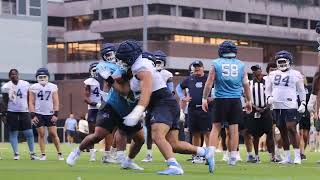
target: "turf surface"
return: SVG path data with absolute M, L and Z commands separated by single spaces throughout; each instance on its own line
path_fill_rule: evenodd
M 136 172 L 128 170 L 123 170 L 117 165 L 103 164 L 99 161 L 95 162 L 88 162 L 88 154 L 83 152 L 75 167 L 70 167 L 63 161 L 58 161 L 53 144 L 48 144 L 47 161 L 30 161 L 28 155 L 26 143 L 19 144 L 20 152 L 20 161 L 14 161 L 12 156 L 10 144 L 0 144 L 0 149 L 2 160 L 0 160 L 0 180 L 100 180 L 104 179 L 123 180 L 148 180 L 167 179 L 196 180 L 206 180 L 210 178 L 216 180 L 320 180 L 320 164 L 316 164 L 316 160 L 320 160 L 320 153 L 312 153 L 307 150 L 307 156 L 308 160 L 304 161 L 302 165 L 280 165 L 268 162 L 268 157 L 267 153 L 261 153 L 262 164 L 251 164 L 243 162 L 238 163 L 236 167 L 229 167 L 226 163 L 221 161 L 222 153 L 218 153 L 216 159 L 216 170 L 214 175 L 208 173 L 207 166 L 200 164 L 195 164 L 185 161 L 190 155 L 177 155 L 178 160 L 183 166 L 185 173 L 183 176 L 162 176 L 156 175 L 156 171 L 165 169 L 166 166 L 160 153 L 156 149 L 154 152 L 154 161 L 151 163 L 142 163 L 141 161 L 145 154 L 145 146 L 136 159 L 139 165 L 146 169 L 142 172 Z M 74 146 L 62 145 L 63 151 L 65 158 Z M 242 148 L 242 158 L 245 159 L 245 152 Z M 102 152 L 98 152 L 98 159 L 101 159 Z M 37 146 L 37 153 L 39 151 Z

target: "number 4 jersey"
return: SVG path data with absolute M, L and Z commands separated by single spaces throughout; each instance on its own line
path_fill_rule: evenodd
M 38 83 L 31 85 L 30 90 L 33 94 L 34 92 L 35 102 L 35 113 L 43 115 L 52 115 L 54 114 L 53 103 L 53 93 L 58 91 L 58 87 L 54 84 L 49 82 L 44 86 Z
M 8 93 L 9 97 L 8 106 L 8 111 L 13 112 L 29 112 L 28 107 L 28 98 L 27 96 L 30 85 L 29 82 L 21 80 L 19 80 L 16 86 L 15 84 L 14 84 L 10 81 L 6 83 L 2 86 L 1 91 L 4 93 Z
M 100 85 L 100 84 L 95 78 L 89 78 L 85 80 L 84 83 L 86 86 L 90 86 L 90 101 L 93 102 L 98 103 L 96 104 L 101 103 Z M 95 106 L 88 105 L 88 109 L 97 109 L 97 107 Z
M 292 69 L 288 69 L 290 70 L 284 72 L 280 70 L 278 70 L 271 72 L 267 78 L 266 85 L 266 96 L 272 96 L 274 99 L 274 104 L 273 102 L 274 109 L 297 109 L 298 107 L 297 99 L 297 95 L 301 95 L 305 97 L 305 91 L 304 87 L 303 78 L 300 72 Z

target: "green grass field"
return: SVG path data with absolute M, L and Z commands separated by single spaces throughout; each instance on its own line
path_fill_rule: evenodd
M 0 149 L 2 160 L 0 160 L 0 180 L 100 180 L 104 179 L 125 180 L 148 180 L 167 179 L 196 180 L 206 180 L 210 178 L 216 180 L 320 180 L 320 165 L 315 162 L 320 159 L 320 153 L 311 153 L 307 150 L 307 156 L 308 160 L 304 161 L 302 165 L 279 165 L 268 162 L 268 157 L 266 153 L 261 153 L 262 163 L 258 164 L 251 164 L 243 162 L 239 163 L 236 167 L 229 167 L 226 163 L 221 161 L 222 153 L 217 154 L 216 170 L 214 175 L 208 173 L 207 166 L 204 165 L 194 164 L 185 160 L 191 156 L 185 155 L 177 155 L 178 160 L 182 165 L 185 171 L 184 176 L 162 176 L 156 175 L 156 171 L 166 168 L 164 161 L 158 150 L 155 150 L 153 163 L 142 163 L 141 161 L 145 154 L 145 147 L 136 159 L 139 165 L 145 168 L 144 172 L 136 172 L 128 170 L 123 170 L 117 165 L 102 164 L 100 161 L 94 162 L 88 162 L 88 154 L 83 152 L 75 167 L 70 167 L 63 161 L 58 161 L 56 155 L 53 144 L 48 145 L 47 161 L 30 161 L 25 143 L 19 145 L 21 157 L 19 161 L 14 161 L 12 158 L 11 148 L 9 144 L 0 144 Z M 73 147 L 62 145 L 64 156 L 66 157 Z M 245 159 L 245 153 L 242 148 L 242 158 Z M 99 152 L 99 160 L 103 154 Z M 39 152 L 38 146 L 36 151 Z

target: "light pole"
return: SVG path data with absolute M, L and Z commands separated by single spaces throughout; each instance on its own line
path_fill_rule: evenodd
M 148 36 L 147 38 L 148 32 L 147 33 L 148 29 L 148 23 L 147 19 L 148 15 L 148 0 L 144 0 L 143 9 L 144 22 L 143 27 L 143 50 L 146 51 L 148 50 L 148 44 L 147 46 Z

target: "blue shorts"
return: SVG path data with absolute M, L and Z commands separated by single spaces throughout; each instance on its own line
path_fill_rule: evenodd
M 88 112 L 88 118 L 87 119 L 88 123 L 95 123 L 96 121 L 97 116 L 98 112 L 98 109 L 89 109 Z
M 76 131 L 68 130 L 66 130 L 67 137 L 68 136 L 75 137 L 76 133 Z
M 149 105 L 147 109 L 150 112 L 151 118 L 150 120 L 151 124 L 156 123 L 162 123 L 167 125 L 172 129 L 178 130 L 179 128 L 180 108 L 176 100 L 173 96 L 171 92 L 166 88 L 162 88 L 152 93 Z
M 36 125 L 35 123 L 36 128 L 42 127 L 44 126 L 49 127 L 56 126 L 56 123 L 51 121 L 52 115 L 46 115 L 36 114 L 36 118 L 37 117 L 39 121 Z
M 293 122 L 298 123 L 299 119 L 298 117 L 298 113 L 297 109 L 274 109 L 274 114 L 277 127 L 281 128 L 282 127 L 286 126 L 286 123 L 291 122 Z

